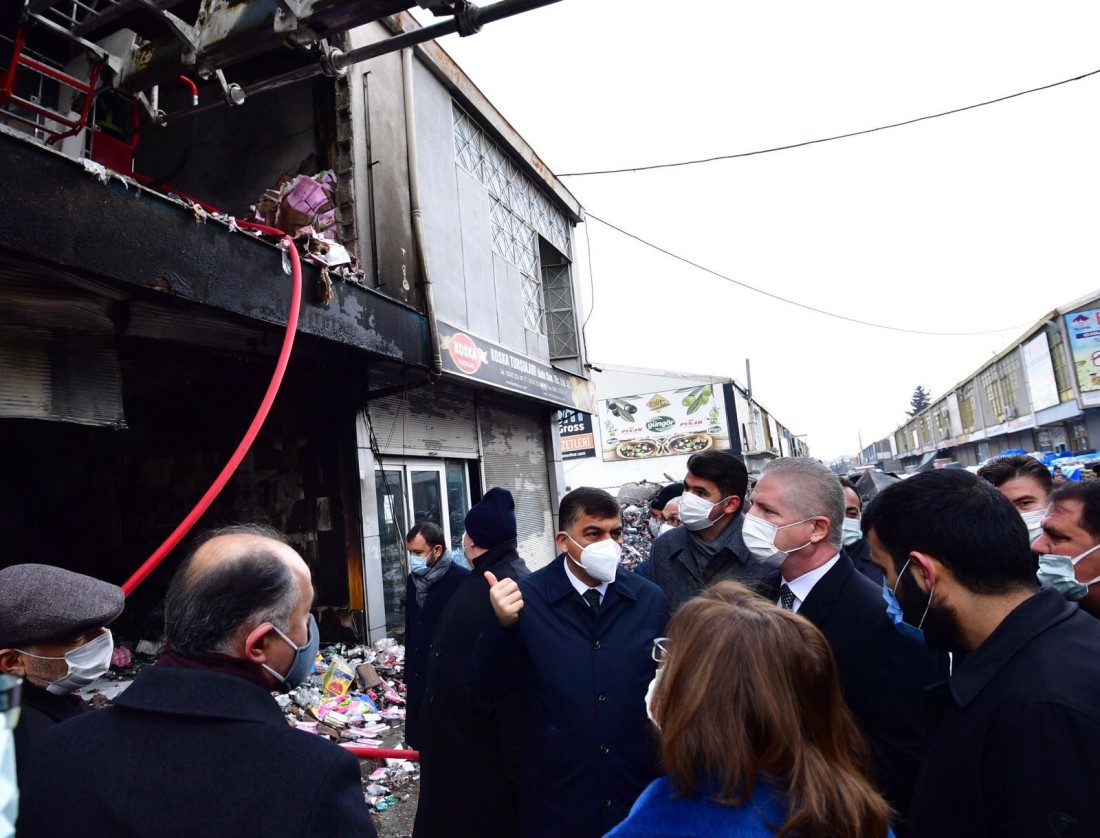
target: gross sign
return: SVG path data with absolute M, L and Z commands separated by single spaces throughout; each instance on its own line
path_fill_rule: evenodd
M 563 410 L 558 412 L 558 426 L 563 460 L 586 458 L 596 457 L 594 433 L 591 415 L 578 411 Z

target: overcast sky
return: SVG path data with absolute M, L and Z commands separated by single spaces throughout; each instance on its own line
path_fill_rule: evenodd
M 829 460 L 891 433 L 903 419 L 916 384 L 940 396 L 1054 308 L 1100 289 L 1097 269 L 1100 121 L 1100 75 L 979 109 L 851 139 L 752 157 L 665 170 L 562 179 L 587 211 L 674 253 L 748 284 L 826 311 L 897 328 L 939 332 L 994 332 L 969 338 L 916 335 L 848 323 L 775 301 L 663 255 L 591 219 L 576 230 L 576 273 L 590 317 L 586 332 L 590 361 L 744 378 L 745 358 L 751 358 L 754 394 L 784 425 L 807 438 L 812 454 Z M 555 173 L 653 164 L 749 151 L 865 129 L 985 101 L 1100 69 L 1100 2 L 782 2 L 614 0 L 566 0 L 496 23 L 471 38 L 447 37 L 439 41 Z M 588 243 L 594 295 L 589 292 Z

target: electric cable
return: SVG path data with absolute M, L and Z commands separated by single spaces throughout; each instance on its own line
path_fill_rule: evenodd
M 1018 325 L 985 331 L 965 332 L 944 332 L 921 330 L 892 326 L 851 317 L 821 309 L 756 287 L 674 253 L 591 213 L 586 210 L 586 216 L 621 234 L 669 257 L 730 283 L 778 301 L 818 314 L 856 324 L 884 330 L 919 335 L 943 337 L 964 337 L 988 335 L 1018 329 L 1031 324 L 1032 320 Z
M 623 168 L 563 173 L 556 174 L 558 178 L 638 172 L 695 165 L 761 155 L 804 147 L 874 133 L 960 113 L 995 104 L 1030 94 L 1050 89 L 1100 74 L 1100 68 L 1077 76 L 982 102 L 876 127 L 795 143 L 745 152 L 721 155 L 704 158 Z

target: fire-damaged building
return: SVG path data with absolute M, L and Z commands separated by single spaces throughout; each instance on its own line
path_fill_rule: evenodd
M 400 629 L 407 567 L 404 534 L 414 522 L 435 521 L 460 550 L 465 512 L 490 486 L 504 486 L 515 495 L 521 552 L 533 569 L 551 560 L 562 468 L 554 414 L 560 409 L 595 410 L 577 316 L 572 260 L 574 227 L 584 219 L 581 206 L 431 37 L 448 30 L 471 35 L 482 25 L 550 1 L 509 0 L 479 9 L 459 0 L 423 2 L 441 21 L 422 28 L 399 0 L 341 3 L 334 0 L 27 0 L 0 11 L 0 189 L 7 209 L 0 233 L 0 433 L 6 461 L 0 480 L 0 565 L 36 560 L 122 583 L 169 536 L 207 491 L 257 417 L 289 332 L 294 343 L 273 403 L 235 473 L 198 521 L 195 529 L 242 521 L 268 523 L 285 532 L 312 567 L 323 638 L 375 639 Z M 186 539 L 131 597 L 130 619 L 150 619 L 187 544 Z M 291 262 L 278 236 L 256 234 L 246 219 L 285 231 L 302 257 L 300 313 L 293 324 Z

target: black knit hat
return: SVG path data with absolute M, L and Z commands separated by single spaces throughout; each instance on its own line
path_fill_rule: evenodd
M 684 484 L 681 482 L 677 482 L 666 485 L 660 490 L 651 503 L 651 508 L 655 510 L 662 511 L 669 501 L 682 495 L 684 491 Z
M 490 549 L 517 537 L 517 529 L 513 496 L 508 490 L 498 487 L 493 487 L 485 494 L 480 502 L 470 509 L 465 518 L 465 530 L 475 545 L 484 549 Z

